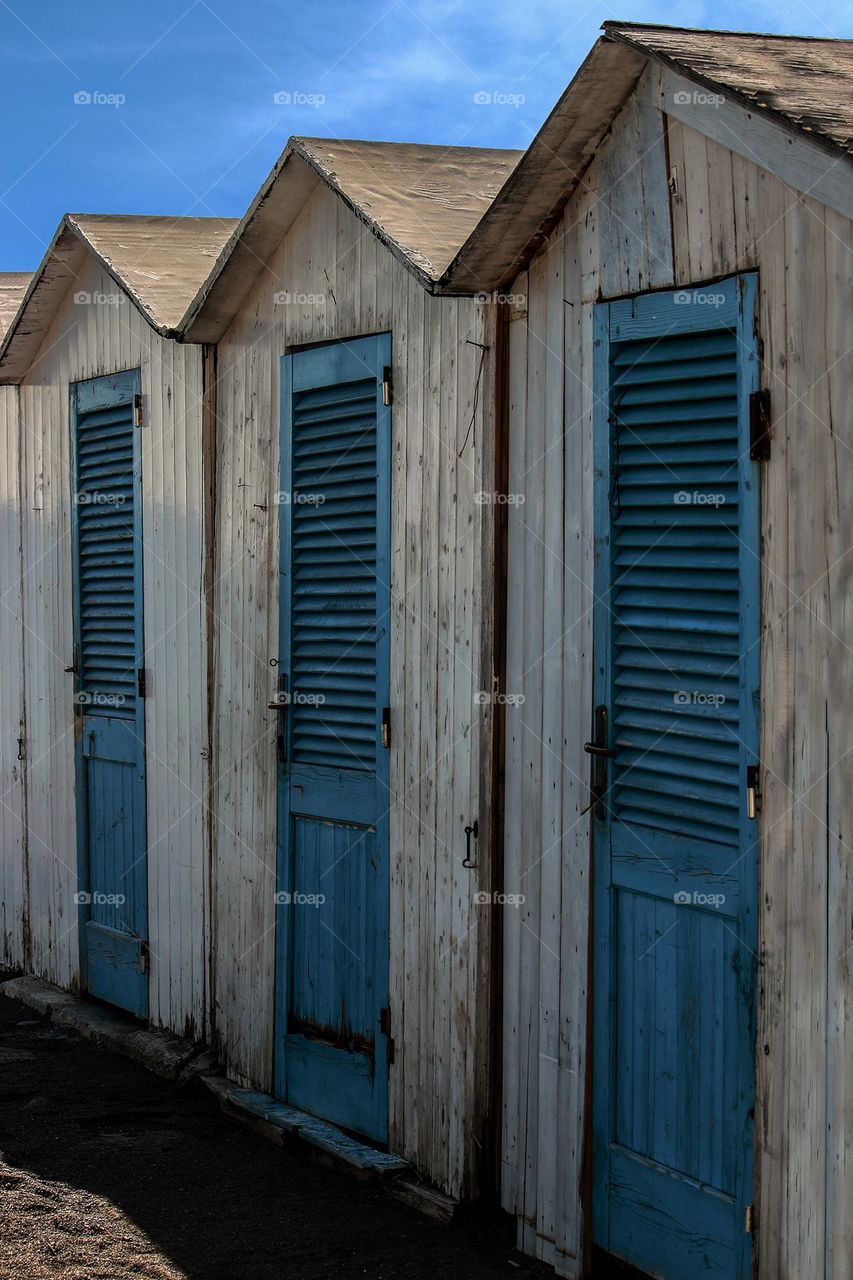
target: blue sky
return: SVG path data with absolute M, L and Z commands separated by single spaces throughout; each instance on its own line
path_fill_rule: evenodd
M 64 211 L 241 216 L 290 134 L 526 147 L 595 39 L 605 18 L 831 36 L 853 36 L 853 0 L 815 7 L 803 0 L 770 1 L 626 0 L 618 5 L 550 0 L 167 0 L 123 0 L 0 0 L 0 43 L 3 144 L 0 150 L 0 271 L 35 268 Z

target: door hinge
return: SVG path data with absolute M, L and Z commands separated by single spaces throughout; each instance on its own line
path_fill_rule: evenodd
M 140 699 L 145 699 L 146 695 L 146 672 L 144 667 L 142 667 L 137 669 L 137 694 Z
M 756 763 L 747 766 L 746 774 L 747 792 L 747 816 L 750 820 L 754 820 L 760 811 L 761 804 L 760 781 L 759 767 Z
M 149 951 L 147 942 L 141 940 L 140 944 L 139 961 L 139 969 L 140 973 L 145 974 L 148 972 Z
M 143 403 L 141 393 L 135 393 L 133 399 L 134 425 L 141 428 L 143 425 Z
M 391 1034 L 391 1011 L 390 1006 L 385 1006 L 380 1011 L 380 1030 L 387 1040 L 387 1063 L 392 1064 L 395 1059 L 395 1042 Z
M 754 461 L 769 461 L 771 454 L 771 409 L 769 388 L 750 393 L 749 404 L 750 459 Z
M 387 407 L 392 404 L 392 371 L 390 366 L 383 367 L 382 387 L 383 393 L 383 405 Z
M 389 749 L 391 744 L 391 714 L 390 707 L 384 707 L 382 711 L 381 726 L 381 739 L 382 745 L 385 749 Z
M 750 1234 L 754 1234 L 755 1218 L 755 1208 L 754 1204 L 750 1204 L 745 1207 L 744 1216 L 744 1232 Z

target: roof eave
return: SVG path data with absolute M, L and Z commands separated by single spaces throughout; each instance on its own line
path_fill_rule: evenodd
M 600 36 L 536 136 L 526 154 L 496 196 L 494 201 L 437 283 L 436 291 L 445 295 L 495 290 L 512 280 L 527 263 L 558 220 L 614 119 L 634 88 L 648 59 L 642 52 Z M 532 229 L 519 216 L 535 189 L 539 202 L 543 200 L 547 211 Z M 568 143 L 572 143 L 566 156 L 559 152 Z
M 72 214 L 65 214 L 62 219 L 43 257 L 28 286 L 0 345 L 0 385 L 19 384 L 33 365 L 44 339 L 88 253 L 92 255 L 137 309 L 148 325 L 163 337 L 172 338 L 179 336 L 175 329 L 159 324 L 132 290 L 76 223 Z M 47 293 L 46 305 L 29 331 L 24 328 L 27 315 L 46 289 Z M 49 278 L 51 266 L 58 268 L 53 279 Z

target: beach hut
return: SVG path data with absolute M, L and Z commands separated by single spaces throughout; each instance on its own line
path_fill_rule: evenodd
M 505 186 L 440 282 L 440 289 L 505 291 L 502 321 L 508 332 L 508 535 L 504 892 L 524 902 L 504 915 L 502 1204 L 518 1219 L 520 1245 L 571 1277 L 587 1274 L 597 1249 L 667 1280 L 712 1276 L 839 1280 L 853 1273 L 851 1018 L 853 983 L 850 504 L 853 499 L 851 345 L 853 42 L 721 33 L 610 23 Z
M 8 731 L 0 736 L 0 851 L 0 964 L 19 965 L 23 951 L 23 923 L 20 910 L 23 862 L 23 776 L 20 758 L 23 732 L 22 664 L 18 656 L 22 643 L 21 580 L 20 566 L 21 542 L 18 394 L 16 387 L 0 387 L 0 560 L 0 652 L 6 656 L 0 667 L 0 714 Z M 31 273 L 0 273 L 0 342 L 5 335 L 31 279 Z
M 4 438 L 3 632 L 4 784 L 4 961 L 67 989 L 81 990 L 178 1032 L 204 1037 L 207 1017 L 209 721 L 207 711 L 207 646 L 204 604 L 211 488 L 203 413 L 206 355 L 202 348 L 178 344 L 176 327 L 235 224 L 233 219 L 66 216 L 34 276 L 27 283 L 0 350 L 3 409 L 17 406 L 18 427 Z
M 480 900 L 491 893 L 494 526 L 495 459 L 491 425 L 496 369 L 492 301 L 435 296 L 437 281 L 512 170 L 519 152 L 296 138 L 289 143 L 188 313 L 185 339 L 215 346 L 215 485 L 211 923 L 211 1000 L 214 1046 L 231 1079 L 388 1146 L 451 1198 L 481 1188 L 491 1155 L 490 1049 L 493 915 Z

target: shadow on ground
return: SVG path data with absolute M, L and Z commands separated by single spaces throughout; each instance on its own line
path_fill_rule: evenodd
M 513 1252 L 511 1231 L 504 1218 L 478 1215 L 446 1227 L 392 1202 L 371 1185 L 317 1165 L 301 1152 L 284 1152 L 224 1116 L 202 1085 L 173 1085 L 42 1020 L 18 1003 L 0 997 L 0 1280 L 222 1280 L 278 1280 L 350 1277 L 390 1278 L 445 1277 L 462 1280 L 504 1276 L 552 1276 L 553 1272 Z

